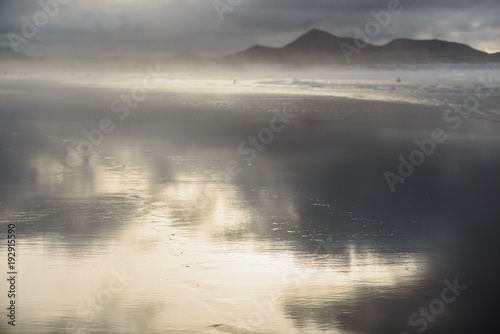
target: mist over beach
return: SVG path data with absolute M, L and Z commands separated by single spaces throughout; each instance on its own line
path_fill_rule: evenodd
M 321 333 L 472 333 L 495 329 L 497 296 L 500 180 L 500 66 L 496 1 L 421 3 L 406 1 L 277 1 L 271 5 L 262 1 L 195 1 L 177 4 L 172 1 L 109 1 L 99 2 L 48 0 L 37 3 L 0 1 L 0 166 L 0 201 L 3 271 L 0 287 L 2 314 L 0 333 Z

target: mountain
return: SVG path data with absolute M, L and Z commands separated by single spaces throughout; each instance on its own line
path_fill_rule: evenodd
M 318 62 L 330 62 L 335 61 L 339 62 L 346 59 L 343 53 L 339 46 L 342 42 L 354 45 L 354 38 L 344 38 L 338 37 L 321 30 L 316 29 L 312 29 L 292 42 L 280 48 L 275 48 L 258 45 L 253 46 L 241 52 L 224 57 L 230 61 L 257 62 L 290 62 L 299 63 L 306 62 L 310 60 L 314 60 Z M 377 48 L 370 45 L 367 49 Z
M 17 53 L 12 49 L 9 47 L 0 47 L 0 60 L 5 62 L 8 61 L 28 61 L 35 58 L 31 57 L 33 56 L 29 56 L 21 52 Z
M 233 62 L 252 62 L 293 63 L 303 65 L 309 65 L 329 63 L 347 64 L 351 62 L 356 64 L 377 63 L 418 63 L 455 62 L 500 62 L 500 54 L 490 54 L 474 49 L 468 45 L 434 39 L 430 40 L 397 39 L 379 47 L 371 44 L 362 45 L 353 38 L 347 38 L 339 37 L 318 29 L 312 29 L 292 42 L 282 47 L 275 48 L 257 45 L 238 53 L 227 56 L 224 58 Z
M 391 62 L 397 60 L 401 62 L 415 62 L 419 63 L 440 62 L 487 62 L 494 58 L 490 54 L 474 49 L 468 45 L 434 39 L 435 40 L 424 40 L 396 39 L 381 47 L 371 54 L 372 58 L 378 61 L 387 61 Z
M 241 52 L 224 57 L 229 60 L 239 61 L 240 60 L 249 60 L 264 61 L 279 60 L 279 56 L 281 56 L 281 53 L 278 48 L 264 47 L 266 46 L 255 45 Z
M 0 47 L 0 58 L 4 59 L 9 58 L 16 58 L 22 56 L 20 57 L 24 56 L 22 54 L 18 54 L 13 50 L 10 48 L 6 48 Z
M 202 61 L 203 58 L 198 55 L 194 53 L 183 51 L 184 52 L 180 52 L 176 53 L 169 58 L 171 61 L 178 62 L 197 62 Z
M 290 54 L 306 54 L 310 55 L 323 54 L 331 54 L 338 53 L 339 49 L 338 45 L 343 42 L 353 43 L 352 39 L 338 37 L 317 29 L 312 29 L 294 41 L 283 47 L 283 50 Z

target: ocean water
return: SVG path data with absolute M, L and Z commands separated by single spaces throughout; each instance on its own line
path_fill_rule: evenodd
M 310 73 L 310 78 L 241 76 L 165 76 L 160 85 L 145 92 L 140 89 L 143 75 L 24 77 L 3 78 L 0 87 L 0 204 L 2 236 L 15 223 L 16 244 L 15 327 L 8 324 L 8 253 L 5 241 L 0 248 L 5 263 L 0 288 L 3 313 L 0 329 L 2 333 L 409 333 L 467 333 L 484 328 L 496 317 L 499 201 L 500 142 L 498 69 L 471 69 L 446 76 L 446 67 L 435 76 L 436 69 L 372 72 L 365 74 L 329 76 Z M 128 103 L 114 101 L 123 95 L 136 96 Z

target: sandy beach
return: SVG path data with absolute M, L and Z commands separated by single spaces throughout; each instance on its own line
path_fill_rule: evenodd
M 117 86 L 103 79 L 26 80 L 22 78 L 3 79 L 0 88 L 0 206 L 2 225 L 15 224 L 18 237 L 18 312 L 24 326 L 14 329 L 1 321 L 0 332 L 9 333 L 396 333 L 426 328 L 426 333 L 470 333 L 473 327 L 493 315 L 485 305 L 495 302 L 498 248 L 499 151 L 498 88 L 476 107 L 466 98 L 474 95 L 476 83 L 470 83 L 460 94 L 448 87 L 390 86 L 315 86 L 279 85 L 267 86 L 268 79 L 227 80 L 215 87 L 202 80 L 197 90 L 183 89 L 173 81 L 137 96 L 137 79 Z M 411 317 L 420 307 L 441 307 L 439 318 Z M 441 298 L 441 290 L 456 281 L 467 289 L 447 290 L 449 303 L 432 301 Z M 2 292 L 9 287 L 3 279 Z M 128 103 L 119 97 L 129 95 Z

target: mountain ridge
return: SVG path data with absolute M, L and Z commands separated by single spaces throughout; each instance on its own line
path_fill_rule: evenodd
M 361 42 L 353 38 L 336 36 L 325 31 L 313 28 L 289 43 L 281 47 L 270 47 L 259 45 L 255 45 L 240 52 L 228 55 L 222 58 L 235 62 L 278 62 L 303 64 L 320 63 L 372 63 L 424 63 L 447 62 L 455 63 L 462 62 L 500 62 L 500 53 L 490 54 L 473 48 L 466 44 L 435 39 L 427 40 L 419 40 L 403 38 L 393 40 L 383 45 L 377 45 Z

